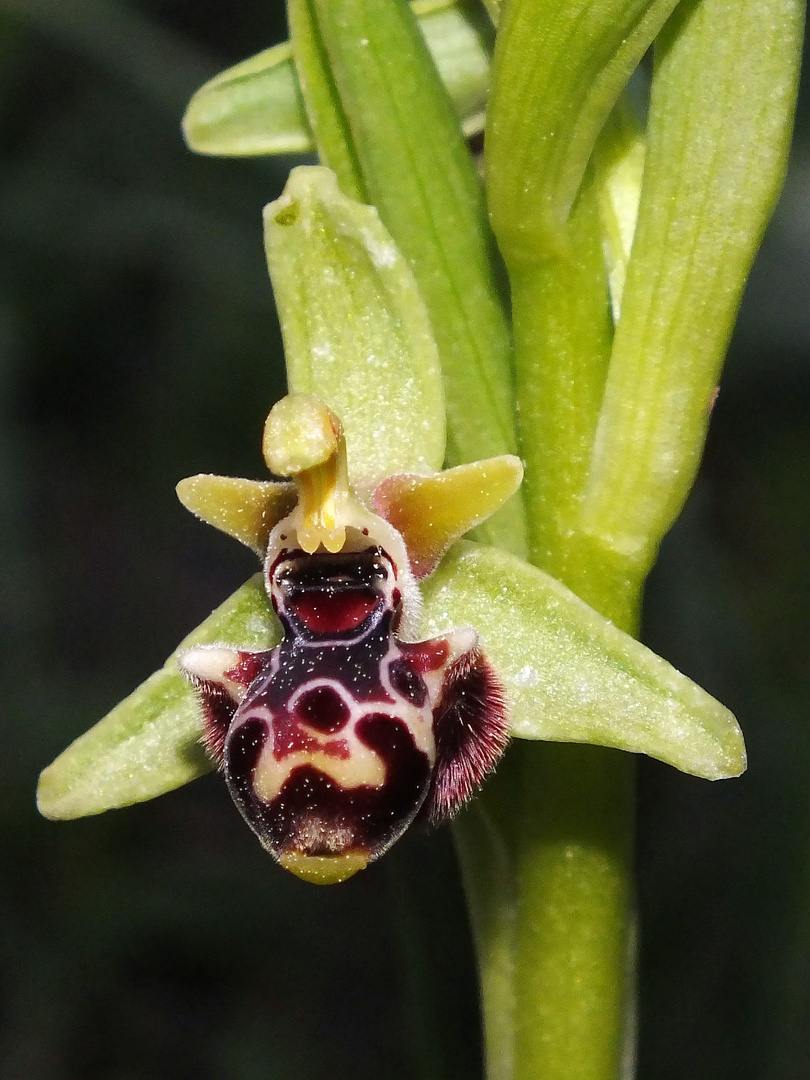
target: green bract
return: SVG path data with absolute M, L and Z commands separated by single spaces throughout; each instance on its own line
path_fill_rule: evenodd
M 582 528 L 606 548 L 622 554 L 640 578 L 648 572 L 661 539 L 677 515 L 692 484 L 702 450 L 713 397 L 745 280 L 783 180 L 798 70 L 794 62 L 802 37 L 802 6 L 793 0 L 705 0 L 680 6 L 657 43 L 648 127 L 648 145 L 636 232 L 610 364 L 583 511 Z
M 312 153 L 316 148 L 302 102 L 290 44 L 285 42 L 249 58 L 214 77 L 194 94 L 183 118 L 183 131 L 189 147 L 199 153 L 227 156 Z M 474 0 L 416 0 L 412 7 L 419 20 L 419 26 L 466 135 L 475 135 L 483 129 L 485 104 L 489 83 L 490 43 L 493 31 Z
M 644 134 L 627 98 L 623 96 L 613 110 L 594 148 L 593 164 L 596 175 L 603 235 L 603 251 L 608 273 L 612 314 L 615 325 L 620 319 L 622 294 L 634 239 L 645 160 L 646 144 Z
M 448 426 L 448 458 L 451 463 L 515 452 L 514 407 L 508 324 L 498 285 L 481 183 L 459 127 L 453 106 L 437 74 L 408 4 L 389 0 L 294 0 L 288 5 L 292 42 L 307 111 L 322 161 L 335 169 L 342 190 L 377 206 L 380 217 L 411 266 L 430 315 L 444 376 Z M 518 497 L 483 527 L 482 536 L 520 553 L 525 552 L 522 507 Z
M 510 0 L 499 22 L 487 130 L 487 156 L 489 163 L 509 157 L 510 168 L 496 167 L 488 182 L 488 200 L 495 231 L 508 265 L 526 257 L 532 261 L 541 247 L 550 254 L 564 247 L 564 227 L 598 136 L 630 76 L 679 0 Z

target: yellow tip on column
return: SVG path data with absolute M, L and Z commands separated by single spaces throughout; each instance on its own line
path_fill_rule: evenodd
M 345 524 L 338 518 L 350 496 L 347 470 L 345 441 L 340 421 L 328 407 L 313 394 L 293 394 L 279 401 L 272 409 L 265 424 L 263 446 L 265 460 L 272 473 L 293 478 L 298 488 L 299 500 L 295 528 L 300 546 L 311 554 L 322 545 L 327 551 L 336 552 L 343 548 L 346 538 Z
M 262 448 L 267 467 L 276 475 L 294 477 L 298 474 L 323 465 L 338 456 L 342 439 L 342 432 L 339 420 L 325 404 L 313 394 L 291 394 L 277 402 L 269 414 L 264 427 Z

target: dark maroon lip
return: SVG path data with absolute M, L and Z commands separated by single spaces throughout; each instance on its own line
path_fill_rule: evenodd
M 355 634 L 369 626 L 384 604 L 384 598 L 372 589 L 308 589 L 297 590 L 288 596 L 285 606 L 286 612 L 308 631 L 318 636 Z
M 375 544 L 361 551 L 329 553 L 318 553 L 309 556 L 299 551 L 282 552 L 268 569 L 272 580 L 288 595 L 300 589 L 347 588 L 373 588 L 394 574 L 393 566 L 384 551 Z M 279 571 L 281 563 L 289 564 Z

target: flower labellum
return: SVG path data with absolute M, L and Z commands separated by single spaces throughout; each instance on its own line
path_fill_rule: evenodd
M 282 399 L 269 415 L 262 444 L 270 471 L 293 478 L 298 500 L 288 513 L 290 484 L 264 484 L 213 477 L 195 477 L 178 487 L 186 506 L 255 546 L 265 543 L 265 586 L 284 633 L 274 649 L 256 652 L 215 645 L 192 648 L 180 656 L 180 666 L 197 691 L 204 713 L 207 749 L 222 768 L 234 802 L 263 845 L 287 869 L 305 880 L 323 884 L 343 881 L 385 852 L 415 819 L 435 824 L 455 813 L 498 761 L 508 740 L 505 699 L 502 685 L 481 651 L 475 630 L 463 627 L 424 641 L 415 640 L 421 602 L 413 567 L 433 567 L 452 541 L 498 507 L 520 482 L 521 466 L 514 458 L 495 459 L 500 473 L 511 471 L 511 483 L 501 484 L 488 507 L 478 498 L 441 517 L 433 531 L 393 495 L 389 477 L 386 498 L 370 499 L 378 509 L 396 505 L 401 531 L 363 504 L 348 484 L 344 438 L 337 417 L 313 395 L 298 394 Z M 432 492 L 437 478 L 412 476 L 398 481 L 418 511 L 420 483 Z M 232 491 L 248 510 L 247 519 L 236 506 L 211 508 L 214 491 Z M 448 492 L 470 486 L 469 465 L 456 481 L 448 470 Z M 409 530 L 416 550 L 408 552 Z

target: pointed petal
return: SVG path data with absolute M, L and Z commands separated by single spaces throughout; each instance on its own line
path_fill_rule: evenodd
M 185 508 L 207 523 L 235 538 L 262 555 L 266 549 L 268 536 L 273 527 L 295 507 L 296 490 L 293 484 L 268 481 L 264 482 L 205 474 L 200 474 L 180 481 L 176 489 L 178 497 Z
M 41 774 L 37 795 L 39 811 L 51 819 L 72 819 L 151 799 L 208 772 L 212 767 L 201 745 L 203 722 L 191 683 L 179 671 L 177 656 L 193 646 L 218 642 L 256 648 L 268 648 L 280 640 L 280 630 L 267 601 L 261 575 L 256 575 L 214 612 L 179 647 L 162 669 L 154 674 L 90 730 L 76 740 Z
M 741 730 L 728 710 L 671 665 L 598 614 L 558 581 L 505 552 L 462 541 L 448 554 L 438 570 L 424 585 L 425 632 L 437 634 L 456 624 L 476 625 L 486 653 L 506 688 L 513 737 L 591 743 L 647 754 L 695 775 L 714 780 L 738 775 L 747 767 Z
M 420 579 L 431 573 L 450 546 L 464 534 L 490 517 L 519 487 L 524 472 L 520 459 L 512 455 L 505 455 L 463 465 L 429 476 L 406 474 L 389 477 L 376 489 L 373 499 L 374 509 L 403 535 L 415 576 Z

